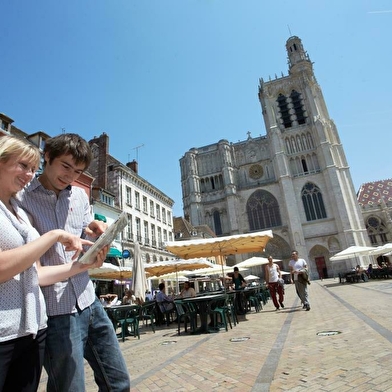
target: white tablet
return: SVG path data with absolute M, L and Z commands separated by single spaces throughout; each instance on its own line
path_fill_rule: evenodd
M 112 243 L 117 236 L 126 226 L 128 221 L 127 214 L 124 212 L 122 212 L 115 222 L 108 227 L 105 232 L 100 235 L 100 236 L 90 248 L 79 258 L 78 262 L 85 264 L 89 264 L 93 263 L 98 253 L 103 247 Z

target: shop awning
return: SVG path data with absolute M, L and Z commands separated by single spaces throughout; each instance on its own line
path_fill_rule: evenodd
M 116 248 L 115 247 L 111 247 L 109 251 L 106 256 L 107 257 L 118 257 L 122 258 L 122 252 Z
M 94 214 L 94 219 L 100 221 L 101 221 L 106 223 L 107 221 L 106 216 L 99 214 Z

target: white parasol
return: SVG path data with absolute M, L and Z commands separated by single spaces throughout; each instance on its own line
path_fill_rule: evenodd
M 337 253 L 329 259 L 332 261 L 336 261 L 345 260 L 350 258 L 354 258 L 360 256 L 367 256 L 371 253 L 370 252 L 375 250 L 375 248 L 374 247 L 362 246 L 350 246 L 350 247 L 342 251 Z
M 145 269 L 142 260 L 140 246 L 139 242 L 135 242 L 134 250 L 133 267 L 132 269 L 133 273 L 132 279 L 131 288 L 136 298 L 143 303 L 145 300 L 145 294 L 148 288 Z
M 253 275 L 248 275 L 243 278 L 247 281 L 257 280 L 260 280 L 260 277 Z
M 392 243 L 387 243 L 385 244 L 377 247 L 372 250 L 369 254 L 373 256 L 386 255 L 392 251 Z

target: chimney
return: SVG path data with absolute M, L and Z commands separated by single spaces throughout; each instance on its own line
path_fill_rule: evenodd
M 133 162 L 129 162 L 125 165 L 129 168 L 134 172 L 137 174 L 138 174 L 138 164 L 136 160 L 131 161 Z
M 92 148 L 94 146 L 97 148 L 98 152 L 95 158 L 90 165 L 89 170 L 92 175 L 96 178 L 95 186 L 105 189 L 107 188 L 107 171 L 109 147 L 109 137 L 106 133 L 102 133 L 99 137 L 96 137 L 88 142 Z

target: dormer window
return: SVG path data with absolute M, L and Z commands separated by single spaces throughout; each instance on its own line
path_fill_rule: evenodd
M 0 128 L 4 131 L 9 132 L 9 126 L 11 124 L 3 119 L 0 119 Z

